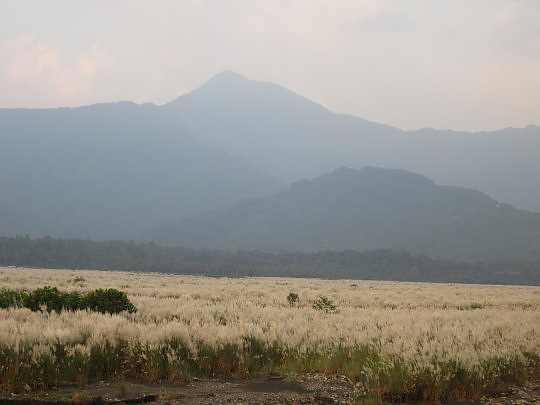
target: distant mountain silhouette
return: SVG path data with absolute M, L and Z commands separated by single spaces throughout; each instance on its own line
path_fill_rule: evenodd
M 47 234 L 60 237 L 109 238 L 132 238 L 144 229 L 205 210 L 226 207 L 242 198 L 264 195 L 281 187 L 281 183 L 246 160 L 218 149 L 203 146 L 189 135 L 180 121 L 168 117 L 156 106 L 123 102 L 76 108 L 46 109 L 0 109 L 0 235 L 28 234 L 38 236 Z
M 540 214 L 523 211 L 499 203 L 481 192 L 459 187 L 441 186 L 422 176 L 405 171 L 366 167 L 359 171 L 347 168 L 340 168 L 313 180 L 296 182 L 286 190 L 258 199 L 244 200 L 227 209 L 193 216 L 176 224 L 169 224 L 146 234 L 148 238 L 171 245 L 196 248 L 253 249 L 276 251 L 307 251 L 352 249 L 364 251 L 374 249 L 396 249 L 429 254 L 434 256 L 464 260 L 540 260 Z
M 539 255 L 529 249 L 530 243 L 537 243 L 536 216 L 504 205 L 495 209 L 495 202 L 479 192 L 455 188 L 452 195 L 435 201 L 436 212 L 432 212 L 430 192 L 410 206 L 411 213 L 402 211 L 409 203 L 390 207 L 378 193 L 368 196 L 389 181 L 384 175 L 367 187 L 347 183 L 349 177 L 356 178 L 356 172 L 345 168 L 316 180 L 297 183 L 292 188 L 262 200 L 241 200 L 269 195 L 292 181 L 319 176 L 342 165 L 357 169 L 366 166 L 388 167 L 421 173 L 439 182 L 482 190 L 497 199 L 522 208 L 540 211 L 540 127 L 531 127 L 479 133 L 461 133 L 428 129 L 407 132 L 347 115 L 336 114 L 311 101 L 274 84 L 253 81 L 231 71 L 222 72 L 197 89 L 163 106 L 127 102 L 100 104 L 76 108 L 40 109 L 0 109 L 0 236 L 23 234 L 68 238 L 131 239 L 153 228 L 158 239 L 190 246 L 255 247 L 265 250 L 395 247 L 455 258 L 508 257 L 525 260 Z M 394 199 L 422 196 L 426 190 L 441 190 L 427 180 L 395 171 L 409 180 L 397 179 L 387 193 Z M 346 189 L 364 190 L 350 196 L 332 191 L 339 182 L 347 184 Z M 197 213 L 224 209 L 238 202 L 233 208 L 194 218 Z M 440 210 L 444 207 L 461 210 L 455 216 Z M 172 225 L 181 223 L 191 230 L 191 235 Z M 318 195 L 316 187 L 328 187 L 327 195 Z M 360 177 L 365 180 L 370 169 L 363 169 Z M 353 226 L 355 220 L 362 225 L 362 233 Z M 365 216 L 356 204 L 367 207 Z M 479 210 L 482 201 L 488 208 Z
M 425 129 L 407 132 L 349 115 L 336 114 L 315 103 L 274 84 L 250 80 L 229 70 L 219 74 L 197 89 L 161 107 L 184 121 L 192 134 L 207 145 L 218 147 L 254 162 L 263 170 L 288 182 L 318 176 L 342 165 L 359 169 L 366 165 L 397 168 L 424 174 L 443 184 L 459 185 L 481 190 L 500 200 L 521 208 L 540 212 L 540 127 L 532 126 L 522 129 L 510 128 L 498 131 L 474 133 Z M 356 94 L 360 99 L 364 94 Z

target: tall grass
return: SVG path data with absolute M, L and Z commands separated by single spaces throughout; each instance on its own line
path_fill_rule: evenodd
M 92 381 L 125 377 L 131 377 L 149 381 L 185 382 L 195 377 L 230 376 L 241 377 L 264 375 L 272 373 L 296 373 L 311 372 L 344 374 L 351 378 L 363 394 L 395 401 L 425 400 L 435 402 L 453 399 L 478 399 L 482 393 L 497 390 L 509 384 L 522 383 L 534 372 L 538 373 L 538 356 L 519 356 L 507 358 L 494 357 L 471 369 L 458 361 L 441 361 L 434 357 L 428 365 L 405 360 L 399 356 L 383 354 L 373 346 L 362 346 L 346 348 L 337 348 L 325 354 L 315 352 L 305 353 L 291 348 L 285 349 L 276 345 L 271 346 L 252 338 L 246 338 L 242 345 L 230 344 L 217 348 L 202 342 L 196 343 L 196 353 L 183 341 L 176 339 L 165 341 L 156 346 L 133 344 L 125 341 L 105 342 L 88 346 L 83 350 L 77 347 L 83 342 L 59 343 L 49 346 L 46 351 L 38 345 L 27 343 L 9 347 L 0 345 L 0 385 L 5 392 L 21 392 L 28 384 L 34 391 L 68 382 L 83 384 Z
M 130 377 L 151 381 L 185 381 L 197 377 L 224 375 L 243 377 L 274 373 L 293 374 L 311 372 L 343 374 L 349 376 L 359 395 L 371 400 L 406 400 L 421 399 L 433 402 L 455 399 L 476 399 L 484 393 L 540 375 L 540 287 L 465 286 L 428 284 L 275 279 L 215 279 L 156 275 L 16 269 L 0 269 L 1 285 L 13 290 L 47 284 L 82 293 L 105 286 L 125 289 L 138 309 L 138 313 L 104 314 L 86 311 L 39 313 L 23 308 L 0 309 L 0 389 L 5 392 L 19 392 L 27 385 L 36 390 L 68 382 L 83 384 L 89 381 Z M 336 310 L 324 311 L 315 305 L 321 296 L 328 298 Z M 296 291 L 300 299 L 292 306 L 287 298 L 290 291 Z M 85 282 L 72 280 L 84 276 Z

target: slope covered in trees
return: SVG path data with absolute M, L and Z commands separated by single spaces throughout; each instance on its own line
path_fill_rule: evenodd
M 287 189 L 265 197 L 241 201 L 230 208 L 194 216 L 177 223 L 161 227 L 147 234 L 147 238 L 171 245 L 195 248 L 242 249 L 254 249 L 272 251 L 291 251 L 396 249 L 459 260 L 540 260 L 540 214 L 522 211 L 496 201 L 479 191 L 456 187 L 436 185 L 431 179 L 405 171 L 367 167 L 359 171 L 346 168 L 341 168 L 313 180 L 295 183 Z
M 125 102 L 84 107 L 43 110 L 0 110 L 0 235 L 7 236 L 26 233 L 37 236 L 47 234 L 66 237 L 109 238 L 132 238 L 143 229 L 205 210 L 225 207 L 245 197 L 261 196 L 280 187 L 280 182 L 245 160 L 220 150 L 203 146 L 189 135 L 182 125 L 166 118 L 156 106 L 135 104 Z
M 362 252 L 350 250 L 344 251 L 322 251 L 313 253 L 287 252 L 273 254 L 257 251 L 242 251 L 230 252 L 214 250 L 199 250 L 161 247 L 154 244 L 116 241 L 100 242 L 84 240 L 66 240 L 50 238 L 34 239 L 26 237 L 0 238 L 0 266 L 27 266 L 32 267 L 119 270 L 234 277 L 253 276 L 306 277 L 416 281 L 478 283 L 521 284 L 540 285 L 540 262 L 485 262 L 469 263 L 437 259 L 422 255 L 415 255 L 402 251 L 380 250 Z

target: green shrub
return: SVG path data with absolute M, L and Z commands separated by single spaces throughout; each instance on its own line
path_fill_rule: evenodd
M 296 293 L 292 292 L 287 296 L 287 300 L 290 306 L 293 306 L 299 302 L 299 295 Z
M 25 307 L 35 312 L 45 310 L 49 313 L 53 311 L 59 313 L 64 310 L 74 311 L 81 309 L 87 309 L 93 311 L 112 314 L 127 311 L 131 313 L 136 311 L 135 306 L 130 302 L 125 293 L 115 289 L 99 289 L 91 291 L 84 295 L 77 292 L 68 293 L 59 291 L 56 287 L 47 286 L 42 288 L 37 289 L 32 292 L 9 290 L 0 290 L 0 308 L 6 308 L 13 307 L 18 308 Z
M 323 311 L 328 313 L 335 312 L 336 312 L 337 307 L 336 306 L 331 300 L 326 297 L 321 295 L 318 299 L 314 301 L 312 307 L 317 310 Z
M 24 306 L 34 311 L 42 310 L 43 306 L 49 313 L 54 310 L 59 313 L 63 310 L 69 310 L 73 311 L 81 308 L 81 298 L 80 294 L 75 292 L 69 293 L 61 292 L 55 287 L 51 287 L 47 286 L 47 287 L 40 288 L 30 293 L 26 298 Z
M 126 293 L 115 289 L 98 289 L 87 293 L 83 298 L 81 302 L 82 307 L 93 311 L 112 314 L 124 311 L 131 313 L 136 312 L 136 307 L 128 300 Z
M 20 291 L 10 290 L 4 289 L 6 290 L 0 290 L 0 308 L 20 307 L 24 307 L 25 300 L 27 299 L 28 293 L 24 291 Z

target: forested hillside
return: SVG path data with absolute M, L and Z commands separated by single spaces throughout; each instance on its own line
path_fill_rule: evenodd
M 26 266 L 30 267 L 117 270 L 234 277 L 254 276 L 305 277 L 444 282 L 518 284 L 540 285 L 540 263 L 528 262 L 469 263 L 436 259 L 423 255 L 414 255 L 403 251 L 379 250 L 364 252 L 350 250 L 344 251 L 322 251 L 308 254 L 296 252 L 274 254 L 257 251 L 245 251 L 229 252 L 214 250 L 200 250 L 161 247 L 154 244 L 116 241 L 100 242 L 84 240 L 66 240 L 50 238 L 34 239 L 26 237 L 0 238 L 0 266 Z
M 482 261 L 507 260 L 540 260 L 540 214 L 522 211 L 501 203 L 478 191 L 464 188 L 438 185 L 428 178 L 405 171 L 367 167 L 359 171 L 346 168 L 341 168 L 313 180 L 297 182 L 287 189 L 262 198 L 242 201 L 227 209 L 196 215 L 179 222 L 166 225 L 145 234 L 145 239 L 152 239 L 168 245 L 194 248 L 243 249 L 254 249 L 270 251 L 305 251 L 353 249 L 363 251 L 377 249 L 403 250 L 456 260 Z
M 154 106 L 124 102 L 83 107 L 41 110 L 0 109 L 0 235 L 7 236 L 22 234 L 101 239 L 121 238 L 130 239 L 149 226 L 155 226 L 205 210 L 223 208 L 243 198 L 264 195 L 281 187 L 281 183 L 246 160 L 217 149 L 203 146 L 186 131 L 181 124 L 168 119 Z

